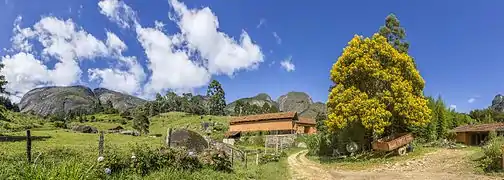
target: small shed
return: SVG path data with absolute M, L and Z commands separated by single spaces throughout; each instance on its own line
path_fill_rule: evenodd
M 468 145 L 479 145 L 488 138 L 489 132 L 494 131 L 499 135 L 500 135 L 504 134 L 504 123 L 488 123 L 486 124 L 465 125 L 454 128 L 456 129 L 451 130 L 456 133 L 456 141 Z

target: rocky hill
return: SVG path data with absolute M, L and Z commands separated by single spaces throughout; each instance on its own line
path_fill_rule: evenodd
M 492 109 L 497 111 L 502 112 L 504 111 L 504 96 L 500 94 L 497 94 L 492 101 L 492 103 L 490 107 Z
M 95 88 L 94 91 L 95 97 L 99 100 L 101 104 L 105 104 L 109 99 L 112 103 L 114 109 L 118 109 L 121 113 L 122 112 L 126 110 L 134 108 L 139 105 L 146 103 L 147 101 L 143 99 L 133 96 L 103 88 Z
M 294 111 L 298 112 L 300 116 L 305 117 L 314 118 L 320 112 L 326 113 L 326 107 L 324 103 L 318 102 L 314 103 L 309 95 L 303 92 L 290 92 L 286 94 L 279 97 L 277 101 L 273 101 L 271 97 L 267 94 L 261 93 L 253 97 L 244 98 L 238 99 L 251 104 L 255 104 L 261 106 L 265 104 L 263 103 L 268 103 L 272 106 L 276 106 L 281 111 L 287 112 L 288 111 Z M 238 100 L 237 100 L 227 105 L 226 110 L 231 113 L 234 112 L 234 106 Z
M 148 101 L 136 97 L 102 88 L 98 88 L 93 91 L 89 88 L 84 86 L 66 86 L 64 87 L 52 86 L 48 87 L 36 88 L 26 93 L 22 98 L 19 104 L 20 112 L 31 112 L 34 114 L 44 116 L 60 113 L 65 113 L 71 111 L 81 111 L 90 114 L 95 112 L 96 108 L 99 104 L 99 102 L 106 103 L 107 100 L 111 100 L 114 107 L 120 111 L 123 111 L 141 104 Z
M 248 103 L 252 105 L 257 105 L 260 107 L 261 107 L 266 103 L 267 103 L 271 106 L 279 107 L 278 106 L 278 104 L 274 101 L 272 99 L 268 94 L 264 93 L 260 93 L 253 97 L 243 98 L 234 101 L 226 106 L 226 111 L 230 113 L 234 112 L 234 109 L 237 101 L 241 100 L 242 101 L 245 103 Z

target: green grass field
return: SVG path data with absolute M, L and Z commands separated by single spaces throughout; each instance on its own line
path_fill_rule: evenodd
M 53 127 L 52 123 L 36 117 L 17 113 L 9 113 L 8 116 L 12 118 L 10 124 L 20 127 L 33 127 L 31 131 L 32 137 L 49 137 L 41 140 L 32 140 L 32 160 L 37 162 L 30 164 L 26 163 L 26 141 L 0 142 L 0 179 L 96 179 L 91 170 L 97 163 L 99 134 L 87 134 L 74 132 L 68 129 L 60 129 Z M 220 123 L 223 127 L 218 131 L 212 131 L 211 137 L 221 140 L 227 128 L 229 117 L 207 116 L 203 117 L 177 112 L 163 114 L 150 118 L 150 134 L 163 134 L 163 137 L 140 136 L 136 137 L 118 134 L 105 134 L 105 150 L 113 150 L 120 154 L 131 154 L 131 148 L 137 144 L 144 146 L 159 147 L 163 146 L 167 128 L 187 128 L 202 133 L 201 123 L 210 121 Z M 143 177 L 141 175 L 129 172 L 120 172 L 107 177 L 106 179 L 158 179 L 162 177 L 166 179 L 288 179 L 287 164 L 285 158 L 278 162 L 272 162 L 262 165 L 255 165 L 255 157 L 249 157 L 247 169 L 241 161 L 237 161 L 233 168 L 235 172 L 229 173 L 216 171 L 206 168 L 192 172 L 178 170 L 167 168 L 154 171 Z M 132 129 L 130 120 L 125 125 L 114 121 L 114 119 L 119 119 L 120 115 L 95 114 L 96 122 L 74 122 L 70 124 L 85 124 L 94 126 L 101 131 L 120 125 L 126 129 Z M 3 135 L 25 137 L 25 132 L 21 130 L 14 132 L 3 130 Z

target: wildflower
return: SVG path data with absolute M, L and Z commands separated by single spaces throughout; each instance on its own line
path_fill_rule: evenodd
M 134 155 L 131 156 L 132 159 L 136 159 L 136 156 Z
M 105 168 L 105 173 L 109 175 L 111 174 L 111 169 L 109 168 Z
M 97 161 L 98 159 L 98 162 L 101 162 L 105 159 L 103 158 L 105 157 L 102 156 L 98 157 Z
M 189 156 L 193 156 L 194 154 L 194 152 L 193 151 L 189 151 L 188 154 Z

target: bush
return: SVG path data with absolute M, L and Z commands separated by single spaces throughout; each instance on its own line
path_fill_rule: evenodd
M 281 156 L 281 154 L 275 153 L 273 154 L 268 154 L 262 155 L 259 159 L 259 163 L 261 164 L 265 164 L 271 162 L 278 162 L 280 160 Z
M 451 142 L 456 141 L 456 137 L 457 137 L 456 133 L 452 131 L 449 131 L 446 136 L 447 140 L 451 141 L 453 141 Z
M 490 172 L 495 171 L 500 169 L 502 152 L 501 149 L 502 145 L 504 145 L 504 137 L 500 136 L 496 136 L 488 141 L 484 147 L 483 145 L 483 151 L 484 155 L 480 160 L 479 158 L 480 164 L 480 165 L 485 171 Z
M 308 154 L 311 155 L 319 155 L 320 153 L 320 145 L 321 135 L 315 134 L 311 135 L 307 135 L 303 137 L 303 139 L 308 149 Z
M 228 156 L 224 151 L 212 149 L 208 149 L 201 153 L 199 157 L 200 161 L 206 166 L 211 168 L 212 169 L 217 171 L 232 172 L 232 165 L 230 160 Z
M 63 129 L 67 128 L 67 124 L 63 121 L 54 121 L 53 126 L 57 128 L 63 128 Z

